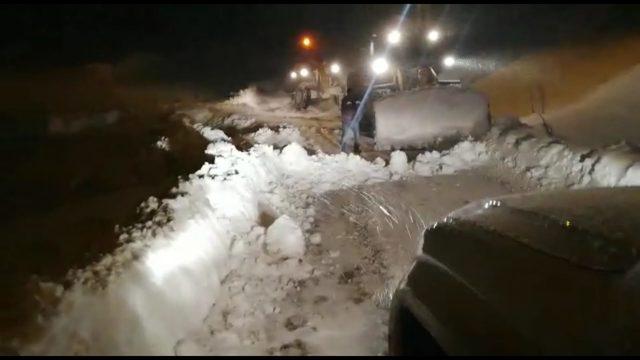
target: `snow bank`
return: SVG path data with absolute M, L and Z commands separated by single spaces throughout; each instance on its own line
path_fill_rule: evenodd
M 499 165 L 510 169 L 532 185 L 545 188 L 567 187 L 571 188 L 627 186 L 640 185 L 640 154 L 626 145 L 622 144 L 596 149 L 578 145 L 567 144 L 557 139 L 542 134 L 534 129 L 516 122 L 500 124 L 489 132 L 485 142 L 491 157 Z
M 441 174 L 452 174 L 460 170 L 483 166 L 490 160 L 490 154 L 484 143 L 480 142 L 475 142 L 467 140 L 457 144 L 456 146 L 449 150 L 441 152 L 433 151 L 420 154 L 416 159 L 413 168 L 416 174 L 423 176 L 431 176 Z
M 89 268 L 69 273 L 74 285 L 64 292 L 56 316 L 42 321 L 46 329 L 42 337 L 21 349 L 21 354 L 141 354 L 164 355 L 186 351 L 183 339 L 191 332 L 200 329 L 204 318 L 213 313 L 224 323 L 229 320 L 247 332 L 247 339 L 278 309 L 270 306 L 286 295 L 297 279 L 305 279 L 313 270 L 301 259 L 307 242 L 320 243 L 320 235 L 311 233 L 315 210 L 312 206 L 325 191 L 390 180 L 397 175 L 444 173 L 479 164 L 473 160 L 483 150 L 480 143 L 464 143 L 448 152 L 426 154 L 413 164 L 409 164 L 404 153 L 396 152 L 388 168 L 380 158 L 371 163 L 354 154 L 310 155 L 297 143 L 290 144 L 280 151 L 269 145 L 257 144 L 247 152 L 238 151 L 221 131 L 201 128 L 212 142 L 205 152 L 215 156 L 215 164 L 206 163 L 174 190 L 176 197 L 160 201 L 152 197 L 140 207 L 145 220 L 121 231 L 122 246 Z M 241 340 L 236 333 L 216 334 L 221 351 Z M 264 213 L 276 220 L 271 225 L 263 222 Z M 261 309 L 259 314 L 246 315 L 248 309 Z
M 376 147 L 380 149 L 401 148 L 421 148 L 435 143 L 443 139 L 471 137 L 480 137 L 490 128 L 488 102 L 484 96 L 475 92 L 452 87 L 443 88 L 424 89 L 387 97 L 374 103 L 376 127 Z
M 300 233 L 296 230 L 285 239 L 275 240 L 287 229 L 291 230 L 293 223 L 306 231 L 310 230 L 313 212 L 310 208 L 315 196 L 325 191 L 360 184 L 388 180 L 390 175 L 384 164 L 368 162 L 357 156 L 343 154 L 309 156 L 303 148 L 296 144 L 289 145 L 281 152 L 267 145 L 256 145 L 248 152 L 240 152 L 227 142 L 220 141 L 210 145 L 206 151 L 216 156 L 216 164 L 206 164 L 186 181 L 182 182 L 175 191 L 179 196 L 148 207 L 159 213 L 153 219 L 129 229 L 122 236 L 124 245 L 95 265 L 72 275 L 76 282 L 63 296 L 58 316 L 48 321 L 44 337 L 21 350 L 25 354 L 174 354 L 174 346 L 189 331 L 197 328 L 218 298 L 221 281 L 243 261 L 246 249 L 261 249 L 266 237 L 259 234 L 265 230 L 259 223 L 259 215 L 263 212 L 287 215 L 292 221 L 280 220 L 267 236 L 272 244 L 276 243 L 289 254 L 300 254 Z M 300 268 L 291 265 L 292 273 L 301 274 Z

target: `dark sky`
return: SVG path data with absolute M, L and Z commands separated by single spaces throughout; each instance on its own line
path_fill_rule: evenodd
M 346 54 L 366 45 L 369 34 L 399 15 L 402 4 L 380 5 L 351 4 L 343 5 L 275 5 L 271 4 L 211 5 L 115 5 L 2 5 L 0 13 L 0 65 L 4 71 L 22 71 L 59 66 L 75 66 L 93 62 L 118 63 L 136 54 L 152 54 L 159 59 L 154 66 L 161 70 L 163 80 L 192 82 L 226 91 L 239 87 L 250 81 L 283 75 L 291 64 L 296 36 L 305 30 L 317 32 L 324 49 L 330 54 Z M 503 51 L 520 52 L 563 42 L 592 41 L 605 37 L 638 30 L 640 26 L 640 7 L 636 5 L 483 5 L 463 4 L 449 5 L 422 5 L 423 15 L 448 24 L 457 30 L 457 45 L 460 52 Z M 412 16 L 419 16 L 415 6 Z

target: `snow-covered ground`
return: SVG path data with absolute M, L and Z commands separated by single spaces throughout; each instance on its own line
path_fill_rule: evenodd
M 624 142 L 640 146 L 640 103 L 637 95 L 640 91 L 640 65 L 637 65 L 596 88 L 593 92 L 589 93 L 576 103 L 543 115 L 546 122 L 552 128 L 554 135 L 572 143 L 592 147 L 601 147 Z M 523 119 L 526 123 L 533 125 L 539 125 L 542 121 L 539 115 L 534 114 Z
M 91 267 L 70 273 L 76 284 L 66 291 L 54 284 L 46 285 L 58 303 L 52 315 L 43 320 L 43 337 L 21 348 L 22 354 L 383 354 L 386 348 L 385 325 L 389 294 L 413 258 L 423 226 L 472 200 L 507 193 L 518 184 L 541 188 L 636 185 L 640 183 L 640 158 L 624 146 L 595 150 L 566 145 L 518 122 L 503 122 L 494 127 L 483 139 L 462 141 L 449 150 L 424 152 L 411 162 L 403 151 L 391 152 L 388 164 L 380 158 L 370 162 L 359 156 L 323 151 L 331 142 L 320 143 L 295 127 L 263 128 L 246 136 L 255 144 L 248 152 L 237 149 L 224 132 L 201 124 L 215 116 L 200 109 L 182 113 L 211 143 L 206 152 L 216 159 L 180 183 L 171 199 L 150 199 L 140 206 L 144 220 L 131 228 L 120 229 L 122 246 Z M 217 123 L 240 127 L 257 124 L 251 116 L 230 116 Z M 317 153 L 311 154 L 297 142 L 315 142 Z M 323 136 L 335 140 L 336 132 Z
M 231 108 L 237 110 L 239 108 L 257 115 L 274 115 L 283 118 L 295 117 L 296 118 L 324 118 L 338 115 L 338 110 L 329 98 L 327 101 L 322 101 L 314 105 L 310 105 L 306 110 L 298 111 L 294 108 L 290 95 L 284 93 L 268 94 L 260 93 L 256 87 L 251 87 L 239 91 L 237 95 L 220 104 L 221 107 Z

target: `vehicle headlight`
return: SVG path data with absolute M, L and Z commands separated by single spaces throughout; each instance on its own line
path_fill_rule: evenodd
M 399 43 L 401 38 L 401 34 L 400 31 L 396 30 L 393 30 L 387 34 L 387 40 L 390 44 L 394 44 L 394 45 Z
M 444 56 L 443 63 L 445 67 L 451 67 L 455 65 L 456 61 L 455 57 L 450 55 L 445 57 Z
M 371 65 L 373 72 L 377 75 L 383 74 L 384 73 L 388 70 L 389 66 L 389 65 L 386 59 L 382 57 L 381 57 L 374 60 Z
M 305 77 L 307 77 L 309 74 L 309 70 L 305 68 L 302 68 L 299 72 L 300 76 Z
M 338 74 L 339 73 L 341 69 L 340 70 L 340 65 L 336 63 L 333 63 L 330 67 L 330 69 L 331 73 L 336 74 Z
M 427 35 L 427 38 L 429 42 L 433 43 L 437 42 L 440 38 L 440 33 L 439 31 L 434 29 L 435 30 L 430 30 Z
M 297 79 L 298 74 L 294 71 L 293 70 L 290 74 L 290 78 L 295 80 L 296 79 Z

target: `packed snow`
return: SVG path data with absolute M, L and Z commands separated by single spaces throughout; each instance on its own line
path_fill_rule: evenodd
M 220 284 L 231 276 L 238 276 L 245 280 L 245 271 L 253 271 L 256 277 L 269 277 L 282 286 L 282 290 L 270 290 L 274 298 L 285 296 L 288 281 L 306 277 L 312 270 L 300 257 L 309 242 L 320 243 L 320 234 L 309 233 L 314 217 L 314 203 L 320 195 L 330 190 L 391 180 L 394 174 L 411 172 L 411 165 L 404 163 L 406 158 L 398 152 L 391 170 L 381 159 L 371 163 L 354 154 L 310 155 L 296 142 L 279 151 L 269 145 L 257 144 L 247 152 L 237 150 L 221 131 L 200 127 L 212 142 L 206 152 L 215 156 L 215 164 L 208 163 L 173 190 L 177 197 L 160 201 L 152 198 L 140 208 L 153 215 L 152 219 L 122 231 L 122 247 L 89 268 L 69 273 L 76 283 L 62 295 L 58 315 L 46 321 L 46 332 L 40 340 L 24 348 L 23 354 L 173 354 L 180 339 L 200 325 L 212 307 L 225 302 Z M 433 157 L 433 173 L 439 172 L 444 159 L 453 155 L 448 153 Z M 272 224 L 260 224 L 261 214 L 268 214 L 276 219 Z M 422 160 L 420 167 L 426 168 L 430 160 Z
M 490 126 L 489 119 L 488 100 L 481 94 L 465 89 L 452 88 L 440 88 L 424 89 L 403 93 L 397 96 L 389 96 L 374 103 L 376 130 L 376 147 L 380 149 L 417 148 L 421 148 L 432 145 L 440 141 L 453 138 L 458 139 L 470 136 L 478 138 L 485 134 Z
M 489 133 L 484 142 L 492 160 L 498 170 L 506 173 L 510 171 L 532 186 L 545 189 L 563 187 L 574 188 L 627 186 L 640 185 L 640 178 L 638 172 L 640 165 L 640 153 L 624 144 L 619 144 L 597 149 L 565 143 L 555 138 L 542 134 L 534 128 L 524 125 L 516 120 L 512 120 L 496 125 Z
M 277 147 L 282 147 L 291 143 L 297 143 L 304 146 L 307 142 L 306 139 L 302 136 L 297 128 L 288 126 L 289 127 L 280 127 L 276 132 L 266 127 L 261 128 L 257 131 L 249 136 L 254 143 L 273 145 Z
M 523 177 L 533 185 L 541 188 L 640 185 L 640 156 L 624 144 L 597 149 L 567 145 L 516 121 L 505 121 L 492 128 L 483 139 L 462 140 L 449 150 L 424 152 L 411 162 L 403 151 L 392 151 L 388 165 L 380 158 L 370 162 L 355 154 L 310 154 L 302 147 L 304 138 L 294 128 L 273 131 L 263 128 L 250 135 L 256 144 L 247 151 L 237 150 L 223 131 L 194 123 L 194 127 L 211 142 L 206 152 L 215 157 L 215 164 L 206 163 L 174 190 L 175 197 L 161 200 L 151 198 L 140 206 L 146 220 L 129 228 L 120 229 L 122 246 L 87 269 L 69 272 L 75 284 L 60 295 L 60 286 L 53 285 L 60 299 L 56 315 L 42 320 L 46 330 L 41 338 L 21 349 L 21 354 L 153 354 L 201 354 L 206 346 L 211 353 L 241 355 L 302 353 L 333 354 L 332 343 L 336 338 L 334 331 L 342 330 L 340 352 L 353 345 L 360 351 L 369 351 L 364 328 L 377 326 L 375 321 L 355 324 L 348 318 L 330 320 L 334 329 L 318 328 L 313 349 L 303 349 L 290 333 L 272 330 L 274 316 L 286 316 L 291 328 L 297 330 L 305 320 L 290 314 L 279 314 L 278 304 L 303 281 L 311 279 L 317 270 L 306 257 L 309 246 L 325 243 L 323 236 L 314 229 L 316 206 L 329 191 L 411 177 L 449 174 L 478 167 L 493 167 Z M 210 121 L 212 115 L 201 109 L 182 113 L 192 120 Z M 245 126 L 252 118 L 228 117 L 217 122 Z M 202 333 L 203 323 L 211 329 L 205 347 L 196 341 Z M 275 349 L 275 336 L 290 341 L 287 346 Z M 364 318 L 368 313 L 364 308 L 355 308 Z M 383 339 L 375 339 L 377 347 Z
M 301 258 L 304 254 L 304 235 L 301 228 L 299 226 L 294 220 L 287 215 L 282 215 L 267 229 L 266 236 L 266 246 L 268 251 L 273 254 L 277 254 L 282 257 Z

